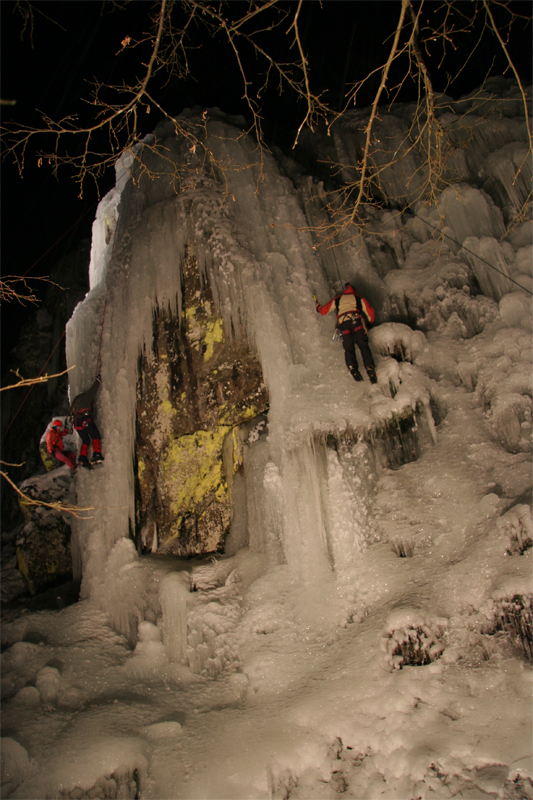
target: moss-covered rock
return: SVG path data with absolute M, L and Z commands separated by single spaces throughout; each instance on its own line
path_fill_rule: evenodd
M 183 284 L 181 322 L 167 310 L 159 310 L 154 317 L 152 352 L 142 359 L 137 396 L 136 474 L 138 490 L 137 523 L 143 547 L 183 556 L 217 551 L 221 549 L 231 521 L 231 479 L 242 460 L 242 445 L 234 429 L 268 409 L 268 399 L 258 359 L 245 340 L 228 339 L 221 318 L 217 316 L 209 288 L 201 283 L 195 258 L 189 253 L 182 267 Z

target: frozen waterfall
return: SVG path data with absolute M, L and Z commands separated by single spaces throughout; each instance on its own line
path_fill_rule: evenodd
M 82 582 L 80 602 L 63 609 L 25 613 L 3 624 L 2 683 L 3 698 L 2 782 L 6 797 L 226 798 L 411 798 L 488 797 L 506 800 L 532 796 L 531 727 L 531 519 L 533 225 L 530 214 L 514 219 L 530 185 L 529 166 L 514 180 L 524 146 L 523 108 L 513 83 L 502 79 L 459 103 L 443 97 L 436 113 L 454 145 L 447 185 L 428 206 L 416 199 L 425 177 L 416 147 L 382 172 L 382 192 L 401 198 L 396 205 L 366 207 L 364 224 L 351 239 L 324 244 L 317 230 L 331 230 L 329 199 L 356 173 L 347 167 L 333 179 L 306 174 L 306 152 L 323 164 L 334 148 L 336 164 L 357 164 L 368 108 L 346 114 L 326 148 L 320 131 L 303 135 L 301 153 L 259 152 L 241 122 L 218 111 L 183 111 L 179 124 L 205 131 L 210 160 L 175 135 L 171 120 L 161 123 L 135 154 L 159 177 L 135 176 L 136 160 L 119 163 L 116 188 L 101 202 L 94 221 L 90 290 L 66 327 L 72 395 L 90 386 L 97 368 L 103 377 L 98 406 L 105 465 L 75 477 L 77 502 L 91 511 L 73 523 L 72 547 Z M 169 312 L 175 336 L 194 315 L 195 294 L 186 305 L 184 273 L 192 267 L 218 316 L 203 355 L 198 337 L 190 339 L 201 364 L 221 342 L 245 342 L 256 355 L 268 393 L 268 409 L 252 409 L 239 426 L 219 425 L 225 482 L 201 475 L 213 497 L 222 487 L 231 504 L 221 551 L 178 557 L 159 548 L 164 533 L 153 518 L 139 519 L 136 443 L 142 406 L 139 379 L 142 360 L 152 364 L 161 425 L 153 436 L 169 431 L 178 410 L 190 413 L 182 385 L 168 400 L 175 376 L 171 353 L 154 343 L 157 314 Z M 313 292 L 325 303 L 350 280 L 377 310 L 369 336 L 379 384 L 355 383 L 345 368 L 342 345 L 333 339 L 333 319 L 316 314 Z M 412 108 L 394 103 L 380 121 L 377 166 L 404 143 Z M 153 468 L 153 503 L 174 502 L 161 489 L 162 458 Z M 201 444 L 187 429 L 192 448 L 178 464 L 184 476 Z M 222 381 L 212 390 L 222 421 L 226 403 Z M 181 520 L 168 541 L 177 541 L 188 520 Z M 202 428 L 205 449 L 215 445 Z

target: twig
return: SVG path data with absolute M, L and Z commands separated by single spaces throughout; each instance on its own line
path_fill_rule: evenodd
M 85 512 L 94 510 L 94 506 L 85 507 L 81 507 L 70 504 L 64 504 L 60 501 L 51 504 L 41 500 L 36 500 L 23 493 L 4 471 L 0 469 L 0 474 L 12 487 L 23 500 L 26 504 L 34 506 L 41 506 L 62 512 L 70 513 L 75 517 L 79 519 L 91 519 L 91 516 L 82 516 L 79 512 Z M 4 465 L 5 465 L 5 462 L 0 462 Z
M 74 365 L 59 373 L 51 375 L 46 374 L 36 378 L 25 379 L 21 377 L 18 370 L 11 370 L 16 376 L 21 378 L 16 384 L 11 385 L 0 388 L 0 392 L 7 390 L 18 388 L 26 386 L 30 386 L 41 383 L 44 383 L 54 378 L 60 377 L 76 367 Z

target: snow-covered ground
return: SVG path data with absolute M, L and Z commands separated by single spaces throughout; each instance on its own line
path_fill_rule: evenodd
M 531 336 L 532 222 L 522 221 L 503 243 L 504 215 L 490 197 L 466 179 L 442 195 L 447 239 L 432 236 L 423 220 L 443 225 L 438 208 L 405 217 L 375 210 L 368 226 L 382 250 L 370 252 L 361 237 L 329 251 L 317 247 L 304 212 L 316 190 L 268 156 L 260 180 L 255 149 L 220 115 L 212 114 L 209 145 L 226 170 L 230 200 L 221 205 L 222 186 L 204 175 L 185 184 L 177 197 L 168 185 L 140 187 L 143 202 L 114 194 L 96 217 L 90 292 L 69 323 L 67 348 L 75 395 L 89 379 L 98 351 L 103 308 L 101 421 L 106 459 L 103 469 L 76 477 L 79 505 L 96 507 L 90 520 L 76 521 L 74 541 L 83 571 L 82 600 L 64 610 L 27 613 L 3 625 L 2 796 L 17 798 L 95 797 L 190 798 L 391 798 L 532 798 L 531 664 L 512 636 L 497 627 L 499 620 L 521 618 L 531 632 L 531 447 L 532 343 Z M 139 558 L 127 534 L 133 507 L 132 450 L 138 348 L 149 344 L 154 303 L 180 306 L 179 261 L 187 244 L 193 247 L 228 329 L 242 327 L 257 348 L 271 400 L 268 430 L 245 450 L 249 544 L 231 557 L 183 562 L 154 554 Z M 312 291 L 325 303 L 343 278 L 354 282 L 376 307 L 379 319 L 369 335 L 380 382 L 356 384 L 345 369 L 341 344 L 332 340 L 332 322 L 315 314 Z M 493 278 L 485 262 L 474 263 L 476 251 L 517 281 Z M 427 333 L 389 320 L 403 308 Z M 502 147 L 518 153 L 499 138 L 490 164 L 502 164 Z M 490 139 L 488 133 L 471 146 L 473 163 Z M 104 236 L 105 209 L 112 209 L 113 233 Z M 417 457 L 399 467 L 398 450 Z M 470 291 L 476 280 L 483 294 Z

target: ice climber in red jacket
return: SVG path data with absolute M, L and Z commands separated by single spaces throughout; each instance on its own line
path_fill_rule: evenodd
M 68 465 L 71 470 L 76 470 L 76 458 L 74 453 L 64 450 L 64 444 L 63 437 L 69 434 L 69 430 L 63 427 L 62 421 L 58 419 L 54 419 L 52 425 L 46 434 L 47 452 L 58 460 Z
M 356 381 L 362 381 L 363 379 L 358 367 L 355 347 L 356 343 L 360 350 L 365 368 L 371 383 L 376 384 L 377 380 L 374 360 L 368 343 L 367 324 L 374 322 L 375 314 L 374 310 L 367 300 L 357 294 L 350 283 L 346 283 L 343 291 L 324 305 L 320 305 L 315 295 L 316 309 L 320 314 L 325 315 L 335 310 L 337 317 L 336 328 L 341 335 L 345 354 L 346 366 Z

